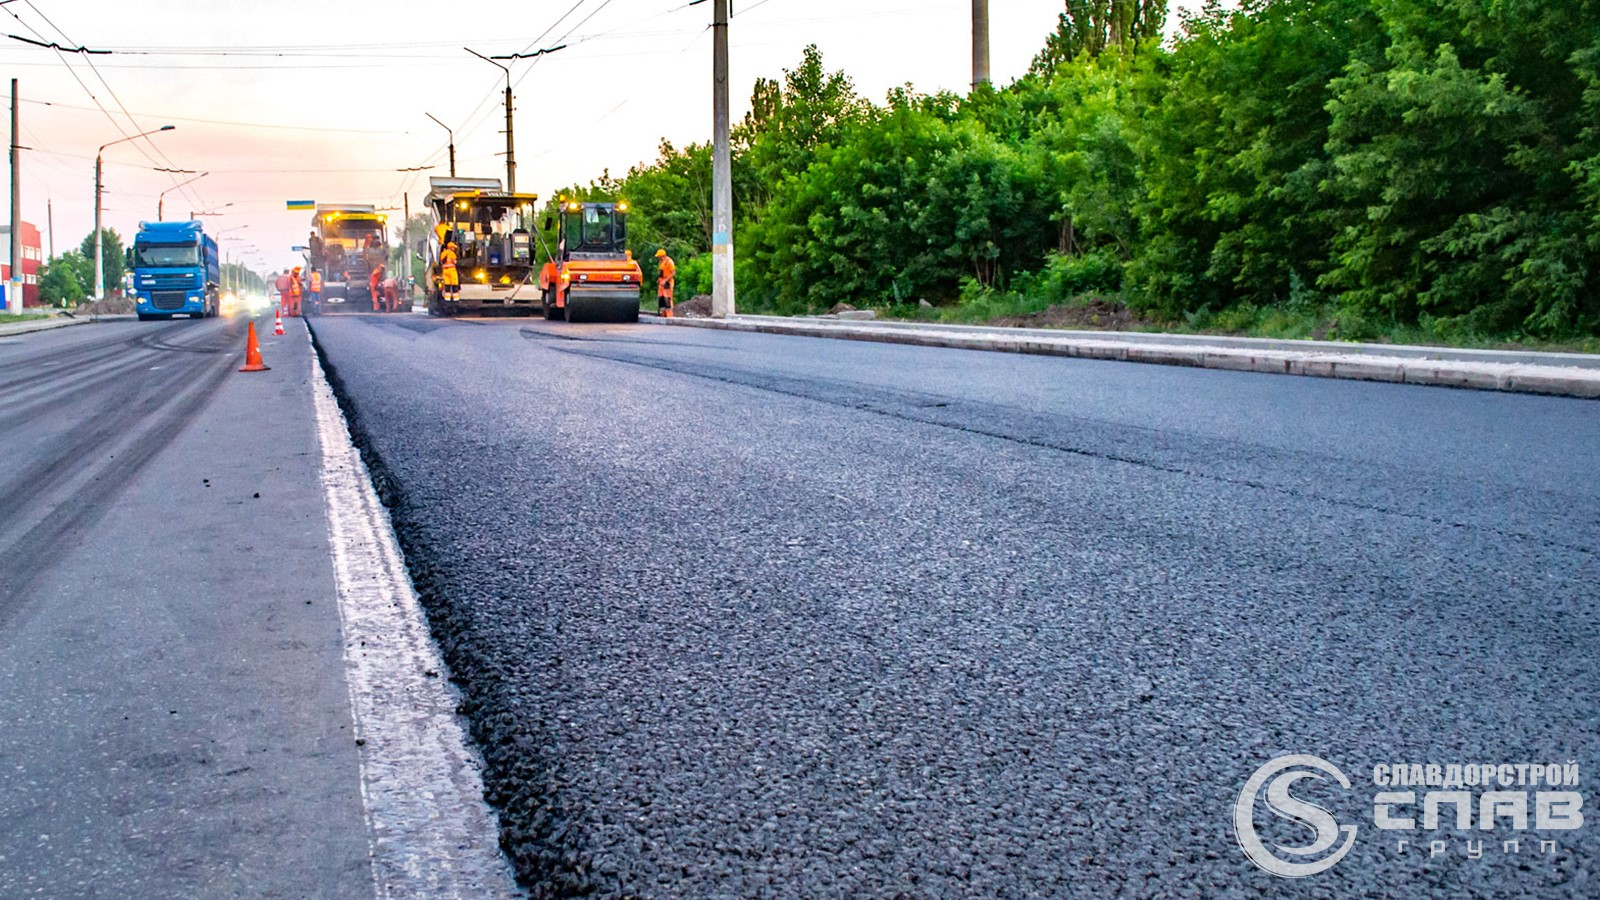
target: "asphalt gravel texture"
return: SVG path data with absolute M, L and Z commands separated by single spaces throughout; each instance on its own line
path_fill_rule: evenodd
M 1577 762 L 1592 815 L 1600 744 L 1599 659 L 1600 405 L 1588 401 L 684 329 L 389 316 L 314 320 L 315 338 L 384 498 L 486 761 L 486 788 L 524 887 L 542 896 L 1598 896 L 1595 830 L 1381 832 L 1372 825 L 1375 764 Z M 1359 829 L 1351 854 L 1320 875 L 1288 881 L 1255 868 L 1236 843 L 1231 815 L 1242 784 L 1270 758 L 1299 753 L 1323 756 L 1351 777 L 1353 789 L 1302 781 L 1293 789 Z M 1270 844 L 1306 846 L 1310 830 L 1260 810 L 1255 819 Z M 1462 841 L 1488 837 L 1489 851 L 1473 860 Z

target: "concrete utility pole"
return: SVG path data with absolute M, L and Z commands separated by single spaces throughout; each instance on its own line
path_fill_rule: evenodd
M 19 164 L 20 158 L 18 101 L 18 79 L 12 78 L 11 83 L 10 196 L 9 239 L 10 274 L 6 290 L 6 311 L 15 314 L 23 313 L 23 300 L 20 232 L 21 226 L 20 206 L 21 202 Z
M 101 145 L 98 149 L 95 161 L 95 199 L 93 240 L 94 254 L 94 300 L 104 299 L 105 293 L 103 268 L 102 225 L 102 169 L 102 152 L 108 147 L 160 132 L 175 130 L 175 125 L 165 125 L 160 128 L 127 137 Z
M 430 114 L 425 112 L 426 116 L 442 127 L 446 129 L 449 136 L 448 150 L 449 154 L 449 173 L 452 178 L 456 177 L 456 166 L 455 147 L 453 141 L 453 130 L 438 119 Z
M 990 82 L 990 65 L 988 0 L 972 0 L 973 84 L 973 88 Z
M 55 258 L 53 236 L 53 200 L 47 197 L 47 223 L 48 249 L 49 259 Z
M 506 81 L 504 96 L 506 123 L 505 129 L 506 143 L 507 191 L 515 194 L 515 170 L 513 116 L 513 97 L 510 79 L 509 67 L 468 48 L 463 48 L 473 55 L 498 67 L 505 73 Z
M 729 73 L 728 26 L 730 0 L 714 0 L 714 84 L 713 221 L 712 226 L 713 278 L 712 317 L 723 318 L 735 314 L 734 247 L 732 237 L 732 193 L 729 106 Z

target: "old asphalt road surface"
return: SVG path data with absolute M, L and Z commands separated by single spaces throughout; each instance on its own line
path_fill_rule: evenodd
M 1600 406 L 1586 401 L 678 329 L 404 317 L 328 317 L 311 325 L 393 513 L 405 553 L 488 759 L 487 788 L 525 885 L 649 896 L 1600 896 L 1597 824 L 1567 831 L 1455 829 L 1454 805 L 1423 831 L 1421 802 L 1394 811 L 1419 823 L 1404 833 L 1374 827 L 1375 765 L 1577 763 L 1591 821 L 1600 763 L 1600 564 Z M 1315 754 L 1349 777 L 1293 780 L 1287 789 L 1356 829 L 1350 853 L 1323 874 L 1290 881 L 1256 868 L 1241 849 L 1232 819 L 1242 786 L 1260 766 L 1283 754 Z M 1251 820 L 1268 848 L 1312 845 L 1314 825 L 1271 814 L 1261 796 Z
M 510 894 L 509 873 L 494 844 L 475 769 L 448 752 L 455 704 L 424 688 L 439 675 L 405 639 L 404 594 L 369 558 L 382 555 L 386 528 L 367 528 L 358 492 L 335 488 L 359 473 L 331 396 L 317 378 L 305 329 L 292 319 L 285 337 L 272 337 L 270 317 L 257 323 L 270 371 L 242 375 L 244 321 L 100 324 L 0 340 L 0 897 L 495 897 Z

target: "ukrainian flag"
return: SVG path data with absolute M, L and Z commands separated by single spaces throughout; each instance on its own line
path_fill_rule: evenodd
M 311 200 L 290 200 L 285 202 L 288 210 L 315 210 L 315 201 Z

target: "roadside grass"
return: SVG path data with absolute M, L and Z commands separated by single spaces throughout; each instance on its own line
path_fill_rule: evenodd
M 13 324 L 17 323 L 47 319 L 52 317 L 50 313 L 25 313 L 18 315 L 0 313 L 0 325 Z

